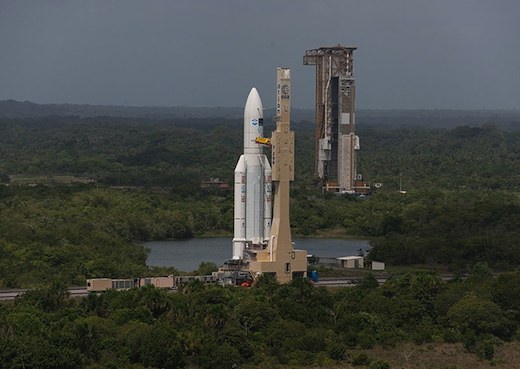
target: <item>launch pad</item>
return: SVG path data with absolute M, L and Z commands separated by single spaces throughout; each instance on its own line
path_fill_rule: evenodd
M 233 245 L 233 260 L 227 261 L 227 268 L 237 270 L 248 271 L 254 276 L 266 273 L 273 275 L 278 282 L 286 283 L 297 277 L 307 277 L 307 250 L 294 250 L 293 246 L 290 225 L 289 203 L 290 199 L 289 189 L 290 181 L 294 180 L 294 132 L 290 130 L 290 105 L 291 95 L 290 72 L 289 68 L 277 68 L 277 95 L 276 128 L 270 140 L 263 137 L 253 137 L 252 126 L 263 118 L 262 105 L 256 89 L 252 89 L 247 100 L 244 115 L 244 151 L 235 170 L 235 223 Z M 262 151 L 264 144 L 271 144 L 271 168 Z M 274 186 L 274 201 L 272 222 L 269 216 L 271 212 L 271 178 Z M 263 134 L 263 129 L 257 128 L 257 132 Z M 247 162 L 260 163 L 249 166 Z M 248 160 L 247 154 L 255 154 Z

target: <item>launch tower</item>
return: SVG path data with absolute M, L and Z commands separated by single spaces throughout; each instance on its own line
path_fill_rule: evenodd
M 290 197 L 289 193 L 290 181 L 294 181 L 294 133 L 290 128 L 291 87 L 290 82 L 290 70 L 286 68 L 277 68 L 277 98 L 276 129 L 272 134 L 270 142 L 272 146 L 272 180 L 274 184 L 274 206 L 270 238 L 266 248 L 259 250 L 245 248 L 245 253 L 249 254 L 249 270 L 257 275 L 265 273 L 272 274 L 281 283 L 289 282 L 296 277 L 306 277 L 307 271 L 307 252 L 303 250 L 294 250 L 291 236 L 289 206 Z
M 353 69 L 353 53 L 356 47 L 346 47 L 340 45 L 332 47 L 323 47 L 306 51 L 303 60 L 303 65 L 316 65 L 316 111 L 315 156 L 315 174 L 322 182 L 323 187 L 328 191 L 337 191 L 354 193 L 356 185 L 357 175 L 356 171 L 355 150 L 359 150 L 359 140 L 355 133 L 355 81 Z

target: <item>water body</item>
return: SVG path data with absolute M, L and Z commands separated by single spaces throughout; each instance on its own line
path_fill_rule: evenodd
M 195 239 L 172 241 L 159 241 L 147 242 L 143 245 L 151 250 L 147 261 L 147 265 L 152 266 L 159 266 L 174 267 L 181 271 L 192 271 L 197 269 L 201 262 L 212 262 L 220 266 L 226 260 L 232 257 L 232 242 L 231 238 L 195 238 Z M 313 254 L 318 256 L 322 259 L 333 258 L 352 255 L 357 255 L 359 249 L 366 251 L 368 248 L 368 241 L 364 240 L 316 238 L 305 238 L 301 239 L 294 239 L 295 249 L 306 249 L 308 254 Z

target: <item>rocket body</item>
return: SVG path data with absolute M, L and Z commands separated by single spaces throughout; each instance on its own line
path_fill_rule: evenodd
M 263 108 L 261 100 L 256 88 L 252 88 L 247 99 L 244 111 L 244 149 L 235 169 L 234 180 L 234 227 L 233 250 L 233 259 L 242 259 L 246 247 L 266 244 L 270 236 L 271 226 L 272 206 L 271 168 L 267 158 L 263 153 L 263 146 L 255 142 L 257 137 L 263 137 Z

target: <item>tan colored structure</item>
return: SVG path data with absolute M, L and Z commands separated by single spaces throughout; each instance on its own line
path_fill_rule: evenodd
M 249 269 L 253 274 L 272 273 L 280 283 L 290 282 L 295 277 L 306 277 L 307 269 L 307 250 L 293 250 L 290 226 L 289 203 L 290 199 L 289 190 L 289 182 L 294 180 L 294 133 L 290 129 L 290 70 L 286 68 L 277 68 L 277 126 L 271 137 L 272 153 L 272 178 L 275 187 L 274 200 L 274 208 L 271 233 L 267 248 L 262 250 L 246 250 L 250 257 Z
M 150 277 L 140 278 L 139 281 L 139 286 L 153 285 L 157 288 L 168 288 L 172 289 L 174 286 L 174 280 L 172 276 L 168 276 L 170 277 Z
M 99 278 L 95 279 L 87 279 L 87 291 L 94 291 L 107 290 L 112 288 L 112 279 L 106 278 Z

